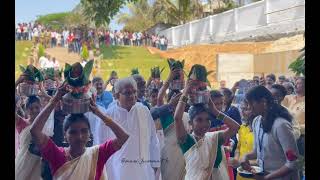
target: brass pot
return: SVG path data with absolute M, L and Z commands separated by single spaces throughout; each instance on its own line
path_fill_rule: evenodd
M 38 84 L 22 83 L 20 84 L 19 85 L 19 89 L 18 87 L 19 93 L 20 95 L 24 96 L 28 96 L 37 95 L 39 91 L 39 87 Z
M 178 80 L 174 80 L 169 84 L 169 88 L 172 90 L 182 90 L 184 87 L 184 81 L 183 81 L 179 79 Z
M 84 113 L 89 111 L 90 101 L 90 96 L 87 94 L 86 93 L 81 96 L 82 97 L 77 98 L 73 97 L 70 91 L 69 93 L 68 93 L 62 97 L 62 107 L 63 111 L 64 111 L 71 114 L 77 114 Z
M 188 104 L 192 105 L 199 104 L 208 104 L 210 96 L 210 94 L 209 90 L 204 90 L 202 91 L 197 91 L 195 92 L 190 95 L 189 94 L 189 99 Z

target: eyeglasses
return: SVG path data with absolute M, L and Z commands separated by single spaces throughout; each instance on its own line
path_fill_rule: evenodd
M 135 91 L 131 91 L 133 92 L 120 92 L 120 94 L 121 94 L 128 97 L 131 95 L 135 95 L 138 93 Z

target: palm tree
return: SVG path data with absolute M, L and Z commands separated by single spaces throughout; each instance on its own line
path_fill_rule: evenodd
M 166 22 L 168 23 L 177 24 L 183 24 L 191 20 L 198 18 L 200 18 L 202 14 L 202 6 L 199 0 L 158 0 L 154 3 L 153 10 L 154 8 L 153 15 L 155 17 L 159 16 L 163 16 L 166 18 Z
M 123 13 L 123 12 L 117 15 L 117 22 L 121 24 L 125 24 L 124 30 L 125 29 L 131 31 L 142 31 L 156 23 L 153 17 L 152 16 L 153 10 L 151 6 L 148 2 L 147 0 L 139 0 L 138 2 L 134 3 L 129 3 L 127 6 L 130 12 L 131 13 Z

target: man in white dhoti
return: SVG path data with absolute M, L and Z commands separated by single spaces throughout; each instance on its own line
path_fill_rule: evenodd
M 135 180 L 140 180 L 144 179 L 149 180 L 154 180 L 156 171 L 160 166 L 160 147 L 158 138 L 157 138 L 155 126 L 150 112 L 147 107 L 137 101 L 137 85 L 134 79 L 130 77 L 118 80 L 115 85 L 115 94 L 118 100 L 118 103 L 108 108 L 106 112 L 108 116 L 109 116 L 122 127 L 123 127 L 130 136 L 126 143 L 122 146 L 121 150 L 117 152 L 108 160 L 106 165 L 107 169 L 108 179 L 117 180 L 122 180 L 126 179 Z M 103 141 L 108 138 L 114 137 L 114 135 L 109 128 L 97 124 L 96 129 L 95 129 L 99 135 L 99 140 Z

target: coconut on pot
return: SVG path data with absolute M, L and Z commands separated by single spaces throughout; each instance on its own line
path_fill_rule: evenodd
M 63 110 L 69 113 L 74 113 L 72 114 L 80 113 L 84 113 L 88 111 L 89 111 L 90 97 L 88 94 L 88 91 L 90 87 L 90 84 L 89 77 L 93 67 L 93 60 L 90 60 L 84 67 L 79 63 L 78 62 L 72 65 L 67 64 L 65 65 L 64 76 L 65 80 L 69 86 L 68 87 L 68 88 L 70 92 L 63 96 Z

